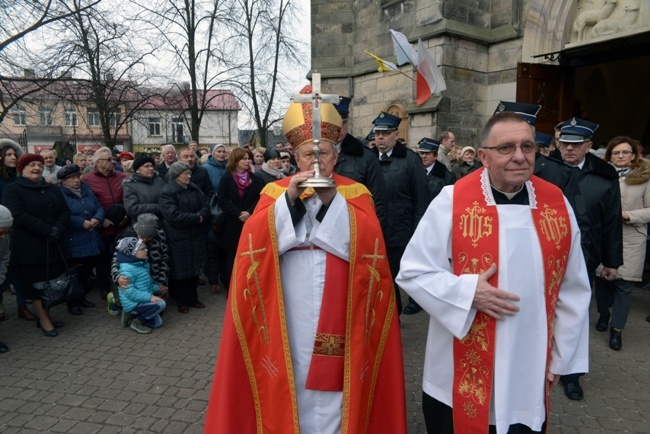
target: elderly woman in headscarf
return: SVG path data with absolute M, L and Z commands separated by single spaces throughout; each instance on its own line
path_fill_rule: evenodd
M 216 144 L 211 147 L 211 153 L 203 167 L 207 170 L 214 189 L 215 195 L 218 190 L 220 181 L 224 173 L 227 173 L 226 164 L 227 166 L 228 150 L 224 144 Z
M 40 292 L 34 287 L 35 283 L 58 277 L 66 270 L 64 260 L 67 253 L 67 244 L 63 235 L 67 229 L 70 221 L 70 210 L 59 187 L 48 183 L 42 179 L 44 160 L 42 156 L 34 154 L 25 154 L 17 161 L 17 168 L 20 175 L 17 180 L 4 188 L 3 203 L 12 213 L 14 220 L 11 239 L 11 261 L 17 273 L 21 288 L 25 297 L 32 300 L 37 314 L 37 326 L 42 328 L 44 334 L 50 338 L 58 335 L 57 328 L 63 327 L 63 323 L 52 320 L 48 309 L 43 306 Z
M 71 214 L 69 225 L 65 235 L 70 247 L 71 254 L 68 262 L 70 266 L 81 264 L 79 276 L 80 281 L 86 289 L 89 288 L 89 277 L 96 259 L 102 250 L 102 243 L 98 228 L 102 227 L 104 216 L 104 210 L 89 186 L 81 181 L 81 167 L 75 164 L 62 167 L 57 173 L 57 177 L 60 181 L 60 187 Z M 69 314 L 78 315 L 84 314 L 81 308 L 90 308 L 96 305 L 87 300 L 85 296 L 75 300 L 71 300 L 67 303 Z
M 168 176 L 169 180 L 161 192 L 159 206 L 163 219 L 163 224 L 167 237 L 171 260 L 169 288 L 170 295 L 175 299 L 180 313 L 189 313 L 189 307 L 200 308 L 206 307 L 198 299 L 197 287 L 199 274 L 205 258 L 205 241 L 206 227 L 209 217 L 208 200 L 198 186 L 191 182 L 192 172 L 189 164 L 182 162 L 176 162 L 168 169 Z

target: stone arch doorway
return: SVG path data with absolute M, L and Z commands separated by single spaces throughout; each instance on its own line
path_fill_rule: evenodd
M 563 116 L 579 116 L 597 122 L 600 126 L 594 138 L 594 146 L 606 144 L 614 135 L 625 134 L 641 140 L 646 148 L 650 150 L 650 87 L 647 83 L 650 76 L 650 2 L 642 0 L 532 0 L 527 16 L 522 48 L 522 65 L 530 64 L 541 64 L 536 69 L 548 71 L 555 67 L 563 71 L 558 74 L 571 81 L 571 93 L 567 106 L 562 110 Z M 542 103 L 532 86 L 526 87 L 525 79 L 520 73 L 517 85 L 517 97 L 522 101 Z M 539 84 L 541 78 L 537 75 L 537 87 L 542 88 Z

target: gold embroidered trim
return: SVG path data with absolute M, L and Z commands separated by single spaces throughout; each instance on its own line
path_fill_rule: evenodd
M 264 343 L 269 344 L 269 338 L 268 325 L 265 306 L 259 279 L 257 272 L 260 262 L 256 261 L 254 255 L 264 253 L 268 250 L 265 248 L 257 249 L 253 249 L 253 245 L 252 234 L 248 233 L 248 251 L 239 254 L 240 257 L 248 256 L 251 264 L 246 274 L 247 282 L 253 277 L 255 286 L 254 290 L 258 300 L 258 305 L 253 299 L 253 293 L 250 288 L 246 287 L 243 292 L 243 296 L 251 305 L 252 320 L 257 327 L 260 338 Z M 258 320 L 258 309 L 261 317 Z
M 270 233 L 276 277 L 275 287 L 277 291 L 278 303 L 278 307 L 280 318 L 280 323 L 285 361 L 287 368 L 287 376 L 288 380 L 292 406 L 292 414 L 295 434 L 300 432 L 298 413 L 297 396 L 295 385 L 295 378 L 293 368 L 288 336 L 284 298 L 283 297 L 279 258 L 278 249 L 277 234 L 275 230 L 275 209 L 272 204 L 268 210 L 268 227 L 271 228 Z
M 339 358 L 345 357 L 345 336 L 343 335 L 328 334 L 322 333 L 316 333 L 313 354 L 316 355 Z

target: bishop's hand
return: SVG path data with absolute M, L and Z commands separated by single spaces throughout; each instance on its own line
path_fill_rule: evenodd
M 488 280 L 495 274 L 497 269 L 494 263 L 483 273 L 479 274 L 477 286 L 472 304 L 472 308 L 480 311 L 496 319 L 503 320 L 503 315 L 513 316 L 521 309 L 518 307 L 507 300 L 516 301 L 520 301 L 520 298 L 516 295 L 499 289 L 489 284 Z
M 287 190 L 287 194 L 291 204 L 295 203 L 295 202 L 305 190 L 305 187 L 298 187 L 298 183 L 299 184 L 313 177 L 316 171 L 313 170 L 306 171 L 302 171 L 294 175 L 291 179 Z

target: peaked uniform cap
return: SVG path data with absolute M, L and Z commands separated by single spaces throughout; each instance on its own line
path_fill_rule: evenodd
M 294 150 L 303 144 L 313 142 L 313 106 L 311 102 L 307 103 L 299 103 L 293 102 L 289 107 L 282 123 L 282 131 Z M 342 124 L 342 119 L 333 104 L 325 103 L 321 102 L 321 140 L 325 140 L 337 144 Z M 302 94 L 308 94 L 312 93 L 312 86 L 306 86 L 299 92 Z
M 579 118 L 574 117 L 564 122 L 560 129 L 560 141 L 570 143 L 579 143 L 587 141 L 591 139 L 595 131 L 599 126 L 598 124 Z
M 349 111 L 351 102 L 351 98 L 342 96 L 340 97 L 340 101 L 338 104 L 334 104 L 337 111 L 341 117 L 343 121 L 348 120 L 349 116 Z
M 402 120 L 401 118 L 382 111 L 372 123 L 375 125 L 374 130 L 375 131 L 397 130 Z
M 421 139 L 418 143 L 418 151 L 421 152 L 429 152 L 438 151 L 438 150 L 440 146 L 440 142 L 437 140 L 425 137 Z
M 537 115 L 541 109 L 542 105 L 524 103 L 504 101 L 500 101 L 493 115 L 498 113 L 505 112 L 510 112 L 515 113 L 521 116 L 530 124 L 534 126 L 536 122 Z
M 551 142 L 554 137 L 554 136 L 536 131 L 535 136 L 535 143 L 540 147 L 549 147 Z

